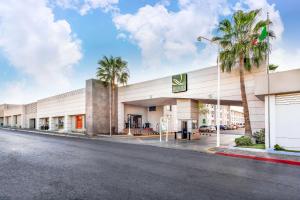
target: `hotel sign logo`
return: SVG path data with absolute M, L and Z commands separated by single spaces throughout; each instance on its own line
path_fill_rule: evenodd
M 172 92 L 175 93 L 183 92 L 187 91 L 187 75 L 185 72 L 184 74 L 180 74 L 172 76 Z

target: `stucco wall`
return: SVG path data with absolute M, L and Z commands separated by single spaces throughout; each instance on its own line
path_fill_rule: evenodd
M 295 69 L 293 70 L 286 71 L 280 72 L 270 73 L 269 77 L 270 79 L 270 94 L 278 94 L 287 93 L 300 92 L 300 69 Z M 267 74 L 262 74 L 264 75 L 257 76 L 255 79 L 255 95 L 264 95 L 268 94 L 268 89 L 267 84 L 268 78 Z
M 47 98 L 40 100 L 37 101 L 37 118 L 53 117 L 70 115 L 85 114 L 85 89 L 78 89 L 80 90 L 76 90 L 59 95 Z
M 15 126 L 24 128 L 25 126 L 25 106 L 23 105 L 17 105 L 9 104 L 5 104 L 4 107 L 4 125 Z M 17 116 L 19 117 L 16 117 Z
M 33 102 L 35 103 L 32 103 L 25 105 L 25 128 L 30 128 L 30 119 L 36 119 L 37 117 L 37 102 Z
M 125 121 L 123 121 L 123 123 L 128 121 L 127 117 L 129 113 L 130 114 L 141 115 L 142 117 L 142 122 L 143 124 L 148 121 L 148 116 L 147 114 L 148 112 L 146 107 L 135 106 L 131 105 L 125 105 L 125 111 L 124 109 L 125 117 Z
M 109 132 L 109 118 L 110 120 L 109 111 L 109 87 L 105 87 L 102 83 L 96 80 L 92 79 L 86 81 L 86 117 L 87 133 L 91 135 L 102 134 L 108 134 Z M 115 121 L 112 121 L 112 127 L 115 126 L 117 132 L 117 110 L 118 112 L 117 104 L 118 100 L 118 96 L 117 94 L 118 90 L 116 87 L 115 94 L 115 99 L 116 97 L 115 104 Z
M 0 105 L 0 117 L 4 117 L 4 105 Z
M 148 121 L 150 124 L 150 128 L 153 128 L 153 130 L 158 132 L 159 130 L 160 119 L 160 118 L 165 115 L 164 114 L 163 106 L 157 106 L 156 109 L 156 111 L 149 111 L 148 114 Z

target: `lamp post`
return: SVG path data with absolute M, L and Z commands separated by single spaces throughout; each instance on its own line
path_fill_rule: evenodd
M 217 64 L 217 121 L 216 119 L 217 125 L 217 142 L 216 146 L 219 147 L 220 147 L 220 75 L 219 58 L 220 48 L 219 43 L 218 43 L 207 38 L 202 36 L 200 36 L 196 39 L 200 42 L 203 40 L 206 40 L 210 42 L 218 45 L 218 49 Z

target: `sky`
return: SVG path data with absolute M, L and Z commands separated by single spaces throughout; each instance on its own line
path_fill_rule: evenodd
M 21 0 L 0 0 L 0 103 L 28 103 L 39 99 L 71 90 L 85 87 L 85 80 L 95 77 L 98 60 L 105 56 L 120 56 L 127 61 L 131 76 L 129 84 L 216 65 L 216 47 L 208 43 L 200 43 L 195 39 L 199 36 L 212 37 L 217 34 L 216 28 L 220 20 L 226 18 L 231 19 L 233 13 L 238 10 L 262 9 L 260 19 L 266 19 L 268 11 L 272 23 L 271 29 L 276 33 L 276 39 L 271 41 L 272 45 L 272 52 L 270 56 L 270 62 L 279 65 L 279 70 L 287 70 L 300 68 L 300 42 L 299 37 L 300 21 L 300 1 L 295 0 L 157 0 Z

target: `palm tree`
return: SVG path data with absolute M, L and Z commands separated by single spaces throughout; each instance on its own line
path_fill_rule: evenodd
M 110 88 L 110 100 L 111 98 L 110 107 L 110 123 L 112 120 L 112 127 L 110 124 L 110 134 L 115 133 L 115 128 L 116 130 L 115 123 L 115 90 L 117 85 L 120 84 L 126 85 L 128 81 L 129 77 L 129 70 L 127 66 L 127 62 L 121 59 L 123 58 L 119 57 L 115 57 L 111 56 L 111 57 L 104 56 L 101 60 L 98 61 L 99 66 L 97 69 L 97 74 L 96 72 L 97 77 L 106 87 L 109 86 Z
M 220 49 L 219 57 L 222 71 L 230 72 L 232 68 L 237 67 L 239 68 L 240 82 L 240 86 L 242 101 L 242 105 L 244 110 L 245 130 L 245 134 L 251 137 L 252 135 L 252 131 L 250 122 L 249 111 L 246 93 L 244 77 L 244 71 L 251 71 L 254 65 L 258 68 L 262 62 L 265 62 L 270 48 L 268 41 L 263 40 L 259 42 L 255 42 L 261 35 L 260 31 L 264 28 L 268 26 L 271 22 L 270 20 L 257 20 L 258 16 L 261 11 L 260 9 L 258 10 L 253 10 L 248 12 L 238 11 L 234 14 L 232 20 L 225 19 L 220 22 L 217 30 L 221 33 L 221 37 L 214 37 L 212 40 L 219 43 Z M 275 37 L 274 33 L 268 29 L 268 36 L 272 38 Z

